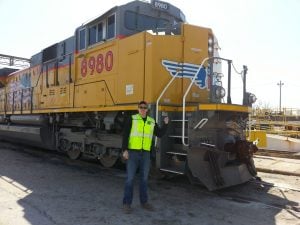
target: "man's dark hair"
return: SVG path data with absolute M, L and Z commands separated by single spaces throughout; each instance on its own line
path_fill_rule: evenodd
M 138 106 L 142 105 L 146 105 L 147 106 L 148 105 L 146 101 L 140 101 L 138 104 Z

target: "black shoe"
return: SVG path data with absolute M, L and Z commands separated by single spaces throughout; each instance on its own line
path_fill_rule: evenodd
M 126 214 L 130 214 L 132 211 L 132 209 L 130 205 L 128 204 L 123 204 L 123 212 Z
M 155 211 L 154 207 L 149 203 L 146 202 L 146 203 L 141 204 L 142 208 L 143 208 L 149 211 Z

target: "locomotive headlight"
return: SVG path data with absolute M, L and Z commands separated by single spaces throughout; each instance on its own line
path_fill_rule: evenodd
M 226 92 L 224 88 L 220 86 L 216 86 L 215 90 L 215 94 L 216 98 L 220 99 L 224 97 L 226 94 Z
M 209 45 L 212 45 L 213 41 L 212 37 L 209 37 L 208 42 Z
M 214 50 L 213 49 L 210 45 L 208 48 L 208 52 L 210 53 Z
M 255 103 L 257 99 L 255 95 L 251 93 L 250 93 L 248 98 L 250 98 L 248 100 L 250 104 L 251 104 Z

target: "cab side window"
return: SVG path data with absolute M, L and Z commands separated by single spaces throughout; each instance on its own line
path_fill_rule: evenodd
M 114 23 L 116 22 L 115 18 L 115 14 L 110 16 L 107 19 L 107 39 L 111 39 L 111 38 L 115 37 L 116 24 Z
M 85 49 L 86 45 L 86 32 L 85 27 L 83 30 L 82 28 L 79 32 L 79 50 Z
M 96 42 L 97 30 L 97 26 L 95 25 L 89 28 L 89 45 L 95 44 Z
M 98 29 L 97 30 L 98 33 L 97 38 L 97 42 L 103 41 L 105 38 L 104 27 L 102 22 L 100 22 L 97 26 Z

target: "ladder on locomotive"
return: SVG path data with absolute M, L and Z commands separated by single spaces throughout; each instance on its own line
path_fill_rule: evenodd
M 197 72 L 192 79 L 190 84 L 185 92 L 183 96 L 182 105 L 182 116 L 177 118 L 173 118 L 171 121 L 173 126 L 173 133 L 167 136 L 172 139 L 171 144 L 172 142 L 172 150 L 164 153 L 165 154 L 177 158 L 181 158 L 182 162 L 183 162 L 181 166 L 177 167 L 161 167 L 160 170 L 166 172 L 178 174 L 185 174 L 187 156 L 187 152 L 189 148 L 188 139 L 189 139 L 188 132 L 188 121 L 186 117 L 186 98 L 196 78 L 198 73 L 203 66 L 203 64 L 210 58 L 205 58 L 202 62 Z M 156 122 L 158 118 L 159 101 L 162 97 L 171 84 L 179 74 L 182 71 L 178 70 L 176 73 L 165 87 L 158 98 L 156 102 Z M 200 129 L 206 124 L 208 120 L 207 118 L 202 118 L 192 129 Z M 155 147 L 157 144 L 157 137 L 155 140 Z M 181 139 L 181 144 L 180 142 Z

